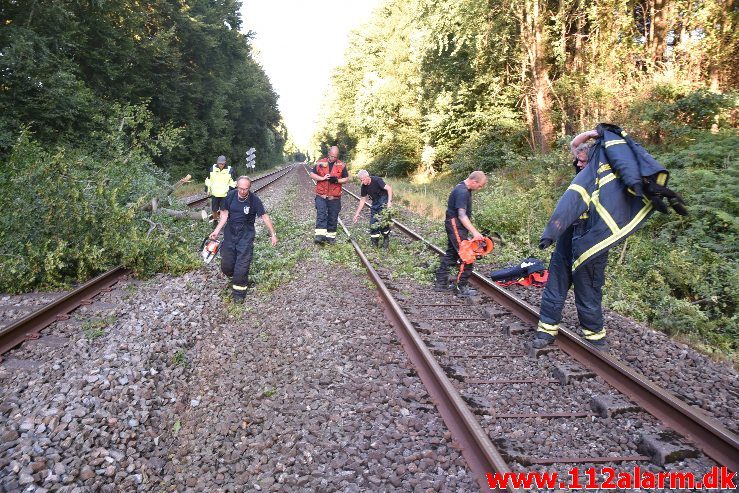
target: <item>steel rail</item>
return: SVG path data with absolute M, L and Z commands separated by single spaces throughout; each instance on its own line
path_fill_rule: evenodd
M 70 313 L 86 301 L 113 285 L 131 271 L 122 266 L 118 266 L 92 279 L 60 298 L 6 327 L 0 329 L 0 361 L 2 361 L 1 355 L 25 341 L 38 338 L 42 330 L 65 315 Z M 260 177 L 260 179 L 282 172 L 279 176 L 262 185 L 254 190 L 256 192 L 267 187 L 292 171 L 293 167 L 289 167 Z
M 510 472 L 510 468 L 492 442 L 443 370 L 381 278 L 369 261 L 340 218 L 339 223 L 369 275 L 375 285 L 386 308 L 386 313 L 398 332 L 402 345 L 453 437 L 482 491 L 492 491 L 485 475 L 497 472 L 503 474 Z M 505 490 L 497 489 L 493 491 L 518 491 L 509 484 Z
M 250 179 L 252 183 L 254 183 L 268 177 L 281 172 L 285 171 L 286 169 L 290 170 L 296 165 L 292 165 L 284 168 L 270 172 L 255 178 Z M 203 202 L 212 197 L 210 194 L 203 197 L 197 198 L 185 203 L 189 207 L 191 207 L 198 203 Z
M 91 299 L 105 289 L 113 285 L 130 272 L 122 266 L 118 266 L 90 280 L 62 297 L 8 326 L 0 330 L 0 356 L 24 341 L 38 338 L 41 330 L 65 315 L 71 312 L 87 300 Z
M 719 464 L 727 467 L 732 471 L 739 471 L 739 438 L 717 420 L 706 415 L 699 409 L 687 404 L 642 374 L 613 357 L 592 347 L 567 328 L 560 328 L 556 343 L 562 350 L 593 371 L 607 382 L 632 400 L 667 426 L 686 438 Z M 539 314 L 537 310 L 473 270 L 472 277 L 473 284 L 486 294 L 505 307 L 522 320 L 535 326 L 538 322 Z M 441 256 L 446 252 L 393 218 L 393 224 L 410 237 L 422 242 L 430 249 Z M 359 197 L 351 191 L 344 189 L 358 201 Z

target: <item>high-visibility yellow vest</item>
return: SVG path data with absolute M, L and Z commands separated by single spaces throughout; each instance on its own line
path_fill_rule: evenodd
M 226 166 L 221 171 L 215 163 L 212 167 L 209 177 L 205 180 L 205 184 L 208 188 L 208 192 L 215 197 L 225 197 L 229 191 L 229 187 L 236 188 L 236 183 L 233 176 L 233 171 L 230 166 Z

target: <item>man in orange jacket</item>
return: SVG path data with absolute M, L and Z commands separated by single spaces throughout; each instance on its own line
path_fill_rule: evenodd
M 332 146 L 329 151 L 328 156 L 317 161 L 310 174 L 311 178 L 316 181 L 315 194 L 315 203 L 317 212 L 314 241 L 318 244 L 328 243 L 332 245 L 335 241 L 339 214 L 341 207 L 341 201 L 342 185 L 350 179 L 344 162 L 338 160 L 339 150 L 337 146 Z

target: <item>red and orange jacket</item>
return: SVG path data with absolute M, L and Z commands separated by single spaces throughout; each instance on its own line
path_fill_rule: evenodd
M 337 160 L 334 162 L 329 173 L 329 167 L 328 158 L 323 158 L 318 160 L 317 160 L 314 169 L 315 174 L 322 176 L 329 174 L 339 179 L 343 177 L 346 166 L 343 161 Z M 327 181 L 318 181 L 315 190 L 315 194 L 323 196 L 340 197 L 342 192 L 342 185 L 339 183 L 330 183 Z

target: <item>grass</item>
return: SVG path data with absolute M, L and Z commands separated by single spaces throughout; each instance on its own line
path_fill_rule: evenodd
M 429 183 L 415 183 L 410 180 L 391 178 L 383 179 L 393 187 L 394 202 L 402 205 L 418 215 L 434 220 L 443 221 L 445 213 L 448 196 L 450 192 L 459 180 L 446 174 Z
M 83 323 L 81 327 L 85 337 L 89 340 L 94 340 L 106 334 L 104 328 L 114 323 L 117 317 L 111 315 L 103 318 L 94 318 Z
M 191 365 L 183 349 L 178 349 L 172 359 L 173 364 L 187 368 Z
M 269 398 L 273 396 L 278 392 L 276 388 L 267 388 L 262 392 L 263 397 Z

